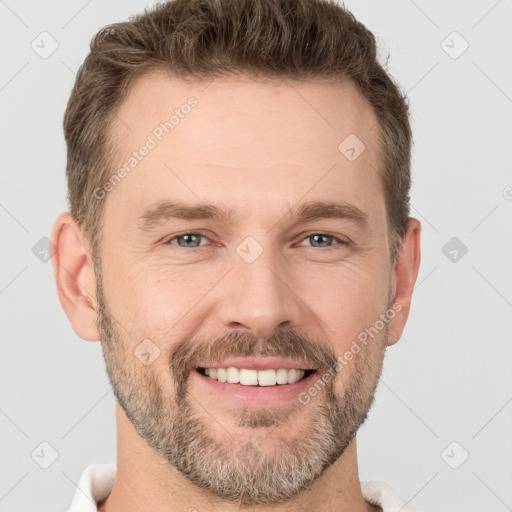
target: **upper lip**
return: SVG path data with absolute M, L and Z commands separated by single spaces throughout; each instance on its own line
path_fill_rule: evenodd
M 305 363 L 299 361 L 295 361 L 291 359 L 285 359 L 273 357 L 265 357 L 261 358 L 253 357 L 239 358 L 226 359 L 220 362 L 202 364 L 197 367 L 202 368 L 227 368 L 231 367 L 258 370 L 279 369 L 315 370 Z

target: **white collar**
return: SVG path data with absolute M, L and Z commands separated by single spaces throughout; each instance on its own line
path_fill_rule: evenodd
M 112 490 L 116 473 L 116 463 L 109 464 L 94 464 L 87 467 L 82 476 L 75 492 L 68 512 L 97 512 L 97 505 L 106 499 Z M 371 504 L 379 506 L 383 509 L 383 512 L 415 512 L 412 508 L 408 507 L 405 503 L 393 490 L 389 485 L 383 482 L 371 481 L 361 482 L 362 493 L 365 500 Z

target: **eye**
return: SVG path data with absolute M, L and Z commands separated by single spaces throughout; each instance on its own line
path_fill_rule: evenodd
M 309 240 L 313 241 L 311 247 L 321 248 L 325 248 L 325 247 L 329 248 L 336 244 L 330 242 L 336 241 L 344 245 L 349 245 L 345 241 L 328 233 L 314 233 L 304 238 L 304 241 Z M 299 244 L 303 246 L 303 243 Z
M 210 239 L 201 233 L 193 232 L 178 235 L 176 235 L 164 242 L 164 244 L 175 245 L 181 248 L 190 249 L 198 248 L 206 243 L 201 243 L 201 239 L 208 241 Z M 305 245 L 303 242 L 309 239 L 312 247 L 319 248 L 326 248 L 328 249 L 338 244 L 344 245 L 348 245 L 347 242 L 335 236 L 328 233 L 315 233 L 305 237 L 300 245 Z
M 200 243 L 201 239 L 209 240 L 208 238 L 200 233 L 184 233 L 186 234 L 177 235 L 168 240 L 165 244 L 177 245 L 182 248 L 195 248 L 201 245 L 205 245 Z M 178 242 L 177 244 L 173 244 L 173 240 L 177 240 Z M 183 240 L 183 244 L 179 242 Z

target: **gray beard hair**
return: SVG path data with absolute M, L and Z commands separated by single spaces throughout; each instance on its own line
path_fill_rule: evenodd
M 117 400 L 141 438 L 192 483 L 201 489 L 220 499 L 246 506 L 278 504 L 291 500 L 309 487 L 326 469 L 337 461 L 366 419 L 374 400 L 375 391 L 382 371 L 382 363 L 387 340 L 387 325 L 369 345 L 375 344 L 373 352 L 365 346 L 354 358 L 355 367 L 351 377 L 345 384 L 343 396 L 339 396 L 334 385 L 336 378 L 326 383 L 315 399 L 306 406 L 297 401 L 290 405 L 272 409 L 251 410 L 241 407 L 232 410 L 237 418 L 237 425 L 248 430 L 263 427 L 274 427 L 267 436 L 256 432 L 249 442 L 242 442 L 226 432 L 222 441 L 211 435 L 216 420 L 207 421 L 198 414 L 204 410 L 187 391 L 186 379 L 178 378 L 175 370 L 169 372 L 174 382 L 174 396 L 163 397 L 161 386 L 153 373 L 132 356 L 133 349 L 127 346 L 115 326 L 104 299 L 101 281 L 97 279 L 98 323 L 106 369 Z M 279 427 L 293 421 L 298 416 L 307 426 L 294 438 L 279 439 Z

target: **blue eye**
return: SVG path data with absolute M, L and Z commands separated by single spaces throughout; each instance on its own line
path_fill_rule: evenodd
M 336 244 L 330 243 L 329 242 L 336 241 L 343 244 L 347 244 L 344 241 L 334 236 L 327 233 L 317 233 L 306 236 L 304 240 L 308 240 L 315 241 L 312 243 L 317 243 L 321 245 L 312 245 L 312 247 L 321 248 L 327 247 L 328 248 Z M 299 244 L 302 245 L 304 244 Z
M 181 248 L 188 249 L 194 249 L 206 244 L 200 242 L 203 240 L 209 240 L 209 238 L 200 233 L 192 232 L 174 236 L 163 244 L 176 245 Z M 311 247 L 318 248 L 324 248 L 328 249 L 336 245 L 336 242 L 342 245 L 349 245 L 344 240 L 327 233 L 314 233 L 303 238 L 303 242 L 307 240 L 311 240 Z M 177 243 L 172 242 L 177 240 Z M 299 244 L 304 246 L 304 243 Z
M 184 240 L 184 245 L 179 244 L 172 244 L 177 245 L 182 248 L 194 248 L 204 245 L 199 243 L 201 238 L 206 239 L 208 238 L 198 233 L 186 233 L 181 235 L 175 236 L 166 242 L 167 244 L 171 244 L 173 240 Z

